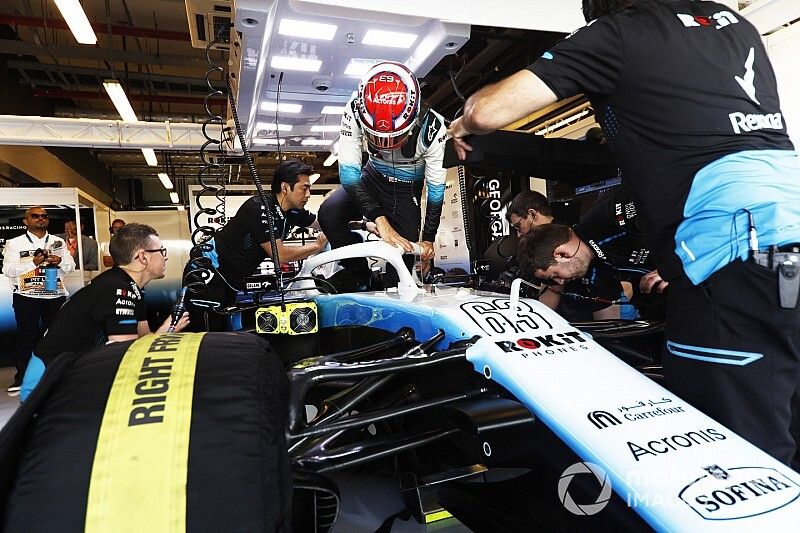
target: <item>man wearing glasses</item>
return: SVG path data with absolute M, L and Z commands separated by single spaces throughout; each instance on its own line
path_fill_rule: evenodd
M 151 227 L 143 224 L 131 223 L 119 229 L 112 238 L 109 247 L 115 266 L 94 278 L 91 284 L 76 292 L 57 314 L 44 337 L 37 345 L 22 385 L 21 397 L 23 401 L 37 384 L 47 364 L 62 353 L 71 352 L 80 354 L 109 342 L 121 342 L 135 339 L 151 332 L 147 320 L 143 290 L 150 281 L 163 278 L 166 274 L 167 250 L 163 247 L 157 232 Z M 189 323 L 188 314 L 184 313 L 174 329 L 180 332 Z M 166 331 L 172 321 L 170 316 L 156 332 L 161 333 Z
M 74 270 L 75 264 L 62 239 L 48 233 L 49 217 L 45 209 L 38 206 L 27 209 L 23 221 L 27 228 L 25 233 L 8 241 L 4 250 L 2 271 L 11 281 L 13 288 L 13 305 L 17 326 L 17 339 L 14 354 L 16 372 L 13 383 L 7 389 L 8 393 L 13 396 L 19 393 L 21 381 L 31 356 L 31 352 L 42 332 L 47 329 L 59 309 L 66 300 L 67 292 L 63 284 L 63 274 Z M 58 266 L 58 275 L 55 290 L 47 290 L 45 286 L 45 268 Z
M 516 232 L 517 236 L 521 237 L 527 233 L 533 228 L 539 225 L 553 223 L 554 219 L 548 200 L 543 194 L 529 190 L 521 192 L 515 196 L 509 205 L 506 216 L 512 229 Z

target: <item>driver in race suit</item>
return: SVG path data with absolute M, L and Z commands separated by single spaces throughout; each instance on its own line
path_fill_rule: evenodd
M 363 77 L 356 94 L 347 104 L 342 117 L 338 156 L 341 187 L 324 201 L 318 212 L 320 225 L 333 249 L 362 241 L 360 235 L 350 230 L 349 222 L 365 217 L 376 224 L 377 233 L 385 242 L 401 247 L 408 252 L 414 251 L 412 243 L 419 241 L 422 261 L 433 258 L 433 245 L 439 225 L 445 188 L 446 171 L 442 166 L 447 130 L 444 118 L 421 102 L 418 81 L 406 66 L 394 62 L 382 62 L 372 67 Z M 362 286 L 369 280 L 369 272 L 365 258 L 343 260 L 341 264 L 353 274 Z M 420 240 L 421 207 L 420 202 L 424 184 L 427 188 L 425 219 Z M 361 168 L 365 141 L 368 155 L 367 163 Z

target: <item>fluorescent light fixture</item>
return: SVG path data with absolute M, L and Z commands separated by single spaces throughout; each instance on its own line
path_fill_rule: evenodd
M 185 211 L 185 206 L 183 205 L 178 205 L 177 208 L 178 211 Z
M 123 121 L 130 122 L 136 122 L 138 119 L 129 101 L 121 84 L 116 80 L 105 80 L 103 85 Z
M 320 174 L 319 173 L 316 173 L 309 175 L 309 179 L 311 185 L 312 184 L 320 178 Z
M 158 161 L 155 154 L 154 149 L 142 149 L 142 152 L 146 161 L 149 166 L 158 166 Z
M 83 9 L 78 0 L 55 0 L 55 3 L 62 15 L 70 30 L 76 39 L 78 43 L 94 45 L 97 41 L 96 35 Z
M 324 106 L 322 109 L 321 113 L 324 114 L 339 114 L 339 115 L 343 114 L 345 110 L 345 106 Z
M 178 194 L 177 192 L 171 192 L 169 193 L 171 201 L 175 204 L 179 203 L 179 199 Z
M 321 67 L 322 61 L 315 59 L 306 59 L 294 57 L 280 56 L 273 56 L 271 60 L 271 67 L 277 69 L 294 70 L 312 72 L 318 72 Z
M 279 105 L 275 102 L 266 101 L 261 103 L 261 111 L 278 111 L 288 113 L 299 113 L 302 108 L 302 104 L 290 103 L 283 103 L 283 102 Z
M 342 126 L 338 125 L 315 125 L 310 128 L 310 132 L 339 132 Z
M 280 139 L 280 143 L 279 141 L 273 138 L 254 138 L 253 141 L 255 144 L 268 145 L 279 145 L 277 144 L 284 145 L 285 143 L 285 139 Z
M 352 58 L 348 64 L 344 72 L 344 75 L 361 77 L 363 75 L 374 65 L 378 63 L 378 60 L 374 59 Z
M 269 130 L 273 131 L 276 130 L 276 124 L 273 122 L 268 123 L 266 122 L 257 122 L 256 127 L 257 130 Z M 292 131 L 293 125 L 287 124 L 277 124 L 277 131 L 287 131 L 285 132 Z
M 337 29 L 336 25 L 313 22 L 288 19 L 282 19 L 280 23 L 278 33 L 282 35 L 301 37 L 309 39 L 332 40 L 335 35 Z
M 418 36 L 414 34 L 371 29 L 366 32 L 361 44 L 381 46 L 396 48 L 409 48 L 414 43 Z
M 161 182 L 166 189 L 173 189 L 173 184 L 171 180 L 167 174 L 165 173 L 158 173 L 158 176 Z
M 328 140 L 311 138 L 306 138 L 301 141 L 302 146 L 329 146 L 333 141 L 332 139 Z
M 325 161 L 324 160 L 323 166 L 328 167 L 332 166 L 337 160 L 339 158 L 335 155 L 331 153 Z

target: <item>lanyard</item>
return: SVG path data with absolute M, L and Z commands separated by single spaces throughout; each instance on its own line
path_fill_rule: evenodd
M 48 243 L 50 234 L 48 233 L 45 238 L 44 245 L 46 247 Z M 34 244 L 28 232 L 26 232 L 25 235 L 31 244 Z

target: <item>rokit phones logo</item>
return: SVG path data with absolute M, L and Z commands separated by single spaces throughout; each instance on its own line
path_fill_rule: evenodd
M 553 355 L 561 353 L 568 353 L 583 350 L 589 350 L 585 340 L 578 331 L 567 332 L 537 336 L 530 338 L 521 338 L 514 341 L 505 340 L 501 341 L 495 341 L 495 344 L 506 353 L 516 353 L 520 355 L 524 358 L 531 356 Z
M 678 405 L 668 405 L 674 401 L 670 398 L 662 397 L 661 399 L 651 400 L 642 400 L 629 406 L 621 406 L 617 408 L 619 415 L 615 415 L 610 412 L 602 410 L 596 410 L 588 413 L 587 418 L 596 427 L 601 430 L 612 426 L 620 425 L 625 421 L 638 421 L 662 416 L 672 414 L 685 412 L 683 407 Z
M 800 486 L 795 482 L 773 468 L 755 467 L 736 467 L 724 469 L 716 464 L 704 468 L 707 474 L 695 479 L 680 491 L 679 498 L 705 520 L 731 520 L 745 518 L 770 512 L 787 505 L 800 497 Z

